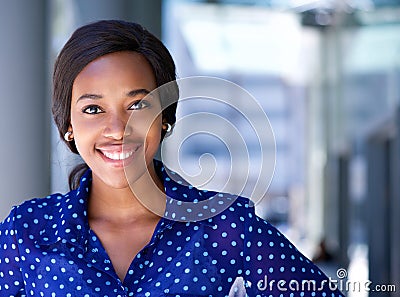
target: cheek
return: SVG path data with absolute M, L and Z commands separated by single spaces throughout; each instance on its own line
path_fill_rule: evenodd
M 149 143 L 158 140 L 159 143 L 161 136 L 162 122 L 162 118 L 160 114 L 155 111 L 151 110 L 151 111 L 141 113 L 141 112 L 136 113 L 132 115 L 127 124 L 131 133 L 134 138 L 139 137 L 145 140 L 146 144 L 151 144 Z
M 148 149 L 156 151 L 157 150 L 159 145 L 160 145 L 161 138 L 162 124 L 161 117 L 159 117 L 150 125 L 150 128 L 145 129 L 148 130 L 146 137 L 146 145 Z
M 82 156 L 84 159 L 88 154 L 89 140 L 88 135 L 81 130 L 79 130 L 79 133 L 74 133 L 75 145 L 80 156 Z
M 97 120 L 91 119 L 90 120 L 81 115 L 75 111 L 76 112 L 71 112 L 71 125 L 73 129 L 74 133 L 87 133 L 87 131 L 90 131 L 96 128 L 99 124 Z
M 91 141 L 91 140 L 95 134 L 96 128 L 97 125 L 94 125 L 94 123 L 90 121 L 86 121 L 81 118 L 78 117 L 71 114 L 71 126 L 72 126 L 75 143 L 76 146 L 78 151 L 81 156 L 85 156 L 87 154 L 86 152 L 88 148 L 88 146 Z
M 149 130 L 147 138 L 149 138 L 155 142 L 158 145 L 161 139 L 162 123 L 161 118 L 160 118 L 153 122 Z

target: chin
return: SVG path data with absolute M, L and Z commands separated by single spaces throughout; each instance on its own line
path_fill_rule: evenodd
M 96 179 L 104 186 L 115 189 L 121 189 L 129 187 L 129 184 L 123 170 L 122 171 L 117 173 L 115 172 L 107 174 L 97 174 L 93 171 L 93 177 L 94 179 L 96 175 Z

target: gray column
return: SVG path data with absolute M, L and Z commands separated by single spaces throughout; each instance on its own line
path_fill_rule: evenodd
M 368 161 L 368 194 L 367 201 L 368 209 L 367 213 L 368 217 L 368 227 L 369 279 L 375 284 L 390 284 L 391 253 L 390 248 L 390 207 L 390 161 L 389 156 L 390 146 L 384 126 L 369 138 L 367 151 Z M 381 296 L 382 292 L 370 292 L 370 296 Z
M 392 196 L 390 208 L 390 214 L 391 218 L 390 225 L 391 225 L 390 230 L 391 234 L 389 234 L 391 241 L 391 259 L 392 263 L 390 272 L 391 278 L 390 277 L 391 284 L 394 284 L 400 280 L 400 234 L 399 230 L 400 224 L 400 186 L 399 182 L 400 178 L 400 108 L 398 108 L 395 114 L 395 120 L 394 124 L 396 128 L 396 135 L 393 140 L 393 145 L 390 158 L 392 166 L 390 174 L 391 178 L 390 183 Z M 400 289 L 396 288 L 397 292 Z
M 92 21 L 103 19 L 120 19 L 139 23 L 145 27 L 156 36 L 161 37 L 161 18 L 162 0 L 153 0 L 149 1 L 135 0 L 84 0 L 86 1 L 75 0 L 78 10 L 78 19 L 79 25 L 85 24 Z
M 46 24 L 46 1 L 1 0 L 0 15 L 0 100 L 1 104 L 0 113 L 1 140 L 0 151 L 1 176 L 0 181 L 0 221 L 8 214 L 11 206 L 31 197 L 40 197 L 48 194 L 50 182 L 49 161 L 49 132 L 50 110 L 47 93 Z

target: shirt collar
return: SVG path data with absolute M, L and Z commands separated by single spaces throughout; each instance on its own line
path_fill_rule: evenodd
M 89 193 L 92 182 L 92 172 L 89 168 L 81 178 L 79 186 L 76 190 L 73 190 L 63 196 L 57 195 L 59 201 L 56 205 L 58 206 L 58 211 L 53 214 L 54 218 L 46 224 L 40 232 L 40 236 L 37 242 L 40 245 L 48 245 L 60 242 L 68 242 L 83 249 L 87 248 L 90 229 L 87 214 Z M 209 198 L 212 192 L 197 189 L 182 178 L 175 172 L 165 167 L 161 161 L 154 160 L 155 169 L 158 175 L 164 183 L 164 187 L 167 197 L 167 209 L 171 210 L 171 205 L 176 205 L 168 202 L 170 200 L 188 202 L 197 202 Z M 171 229 L 176 220 L 165 218 L 162 218 L 154 235 L 161 233 L 166 229 Z M 199 220 L 199 222 L 210 226 L 214 226 L 210 220 Z
M 212 221 L 212 219 L 206 219 L 189 215 L 185 216 L 173 215 L 174 213 L 184 214 L 189 208 L 192 209 L 193 213 L 200 212 L 198 208 L 202 208 L 206 204 L 211 205 L 219 199 L 214 199 L 217 193 L 205 190 L 201 190 L 196 188 L 174 171 L 165 166 L 162 162 L 155 159 L 154 164 L 155 170 L 162 181 L 164 185 L 164 189 L 167 198 L 166 203 L 166 209 L 164 217 L 162 221 L 165 225 L 161 232 L 166 228 L 170 228 L 177 221 L 186 222 L 184 223 L 196 221 L 197 223 L 206 225 L 215 228 L 215 225 Z M 203 217 L 211 217 L 205 213 Z M 206 203 L 198 203 L 202 201 Z
M 188 182 L 177 173 L 174 171 L 164 166 L 163 162 L 156 160 L 154 160 L 155 169 L 158 174 L 164 185 L 164 189 L 167 197 L 178 201 L 187 202 L 192 202 L 196 203 L 207 199 L 213 196 L 216 193 L 205 190 L 200 190 L 195 187 Z
M 201 190 L 191 185 L 177 173 L 163 166 L 161 162 L 158 161 L 154 166 L 161 166 L 160 169 L 164 183 L 165 192 L 167 197 L 166 206 L 165 217 L 173 221 L 192 222 L 196 222 L 210 226 L 215 228 L 212 218 L 226 209 L 234 202 L 237 196 L 222 193 L 218 193 L 213 191 Z
M 40 233 L 38 244 L 45 245 L 53 244 L 59 241 L 67 241 L 78 246 L 84 246 L 87 239 L 87 235 L 89 230 L 89 226 L 87 216 L 87 208 L 88 194 L 90 190 L 92 179 L 91 170 L 87 170 L 81 178 L 80 183 L 78 188 L 64 195 L 55 195 L 57 200 L 60 201 L 55 205 L 59 211 L 53 211 L 53 218 L 48 220 L 48 224 L 45 224 L 43 229 Z

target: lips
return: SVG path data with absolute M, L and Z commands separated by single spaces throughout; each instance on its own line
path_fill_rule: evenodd
M 122 145 L 113 146 L 97 148 L 97 149 L 105 159 L 110 161 L 111 162 L 120 162 L 125 160 L 133 156 L 134 153 L 137 152 L 142 145 L 141 144 L 137 144 L 137 145 L 124 146 L 122 150 Z

